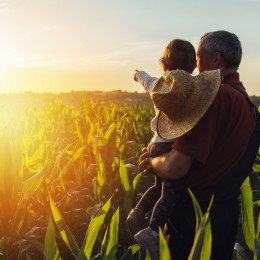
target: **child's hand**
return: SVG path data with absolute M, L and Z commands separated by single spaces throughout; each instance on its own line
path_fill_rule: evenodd
M 140 157 L 139 158 L 139 168 L 143 173 L 147 174 L 152 172 L 151 160 L 152 160 L 151 156 L 148 152 L 147 148 L 146 147 L 142 149 L 142 153 Z
M 136 75 L 139 71 L 140 70 L 135 70 L 134 80 L 137 81 L 137 79 Z

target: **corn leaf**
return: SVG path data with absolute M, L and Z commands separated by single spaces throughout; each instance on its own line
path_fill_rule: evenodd
M 151 260 L 151 258 L 147 249 L 146 254 L 145 260 Z
M 253 170 L 255 173 L 259 173 L 260 171 L 260 164 L 254 164 L 253 166 Z
M 86 233 L 85 238 L 82 245 L 79 256 L 76 260 L 90 259 L 90 258 L 94 244 L 96 240 L 98 232 L 104 221 L 106 215 L 110 207 L 111 201 L 111 197 L 103 206 L 98 212 L 95 217 L 94 217 L 90 223 Z
M 108 232 L 108 228 L 107 226 L 106 231 L 104 237 L 101 244 L 101 255 L 104 256 L 107 244 Z
M 118 240 L 118 235 L 119 217 L 119 207 L 112 217 L 110 224 L 109 233 L 109 237 L 106 249 L 105 258 L 107 260 L 112 260 L 116 259 L 117 246 Z
M 241 201 L 242 221 L 242 228 L 245 240 L 247 244 L 249 249 L 253 252 L 254 256 L 254 259 L 257 259 L 256 253 L 255 242 L 256 235 L 255 234 L 254 220 L 253 209 L 253 201 L 252 194 L 249 177 L 244 181 L 244 182 L 241 187 Z
M 52 170 L 49 176 L 49 180 L 50 182 L 55 179 L 56 179 L 57 175 L 61 173 L 60 164 L 62 158 L 66 153 L 71 145 L 70 143 L 69 145 L 67 145 L 61 152 L 60 151 L 56 157 L 55 162 L 53 166 Z
M 112 123 L 106 132 L 105 137 L 108 141 L 107 148 L 107 152 L 106 156 L 105 161 L 106 168 L 111 167 L 113 161 L 115 156 L 116 144 L 116 128 L 113 123 Z
M 171 257 L 169 249 L 163 233 L 160 227 L 159 232 L 159 245 L 160 255 L 160 259 L 167 260 L 171 260 Z
M 97 179 L 98 181 L 99 186 L 102 187 L 106 181 L 106 175 L 105 166 L 103 160 L 102 160 L 100 155 L 97 151 L 96 158 L 96 165 L 98 165 Z
M 142 175 L 141 171 L 138 175 L 136 175 L 133 181 L 133 185 L 132 183 L 133 186 L 134 191 L 135 190 L 138 182 L 139 182 L 140 179 Z
M 130 186 L 130 184 L 128 179 L 127 170 L 125 165 L 123 161 L 121 160 L 120 159 L 119 166 L 119 170 L 120 180 L 123 187 L 126 193 L 125 196 L 124 205 L 124 209 L 127 214 L 129 213 L 132 207 L 133 187 L 132 189 Z
M 61 215 L 58 209 L 54 203 L 50 195 L 49 193 L 49 195 L 50 205 L 52 214 L 56 225 L 64 242 L 67 246 L 73 255 L 76 257 L 79 255 L 80 251 L 80 250 L 75 240 L 66 224 Z
M 260 214 L 259 214 L 257 223 L 257 227 L 256 238 L 259 239 L 260 237 Z
M 45 165 L 44 167 L 32 176 L 23 182 L 22 191 L 22 197 L 26 199 L 32 194 L 38 190 L 42 183 L 45 175 Z
M 133 255 L 134 254 L 139 250 L 140 250 L 140 245 L 136 244 L 135 244 L 131 246 L 130 245 L 129 249 Z
M 195 234 L 195 237 L 193 245 L 188 259 L 190 260 L 201 259 L 206 260 L 210 260 L 211 254 L 212 239 L 211 228 L 209 213 L 211 206 L 213 202 L 214 196 L 211 199 L 209 206 L 206 212 L 203 216 L 199 224 L 199 227 Z M 200 206 L 197 210 L 197 212 L 201 212 Z M 194 203 L 194 208 L 198 206 L 198 204 Z M 196 201 L 194 196 L 193 198 L 194 202 Z
M 126 168 L 124 163 L 121 159 L 120 162 L 119 168 L 120 176 L 121 183 L 123 187 L 126 192 L 130 190 L 130 186 L 129 182 Z
M 78 137 L 79 141 L 83 146 L 84 144 L 84 136 L 82 135 L 78 120 L 75 120 L 75 123 L 76 131 L 75 131 Z
M 55 229 L 50 215 L 46 234 L 45 238 L 44 249 L 44 256 L 45 260 L 54 260 L 61 259 L 59 253 L 59 252 L 56 241 L 55 234 Z
M 235 243 L 234 248 L 235 254 L 236 256 L 236 260 L 249 260 L 249 256 L 247 254 L 245 250 L 239 243 Z
M 89 127 L 88 132 L 87 130 L 88 135 L 87 140 L 87 144 L 90 144 L 91 143 L 93 139 L 94 129 L 94 124 L 92 124 L 90 118 L 88 117 L 86 117 L 86 122 Z
M 74 163 L 82 154 L 86 147 L 87 146 L 82 146 L 84 147 L 81 147 L 73 154 L 72 161 L 70 162 Z
M 190 189 L 188 189 L 188 191 L 191 197 L 195 212 L 196 222 L 196 231 L 197 233 L 200 224 L 202 220 L 203 214 L 202 216 L 202 212 L 198 203 L 195 197 Z

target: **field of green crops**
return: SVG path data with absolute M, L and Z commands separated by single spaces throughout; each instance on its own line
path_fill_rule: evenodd
M 83 99 L 71 105 L 51 100 L 40 105 L 19 102 L 2 104 L 0 110 L 0 259 L 141 259 L 150 259 L 136 245 L 125 224 L 126 217 L 141 195 L 153 181 L 152 176 L 143 176 L 138 169 L 138 159 L 142 149 L 151 139 L 150 121 L 153 115 L 152 105 L 114 103 L 94 102 Z M 241 223 L 234 255 L 234 259 L 258 259 L 260 246 L 260 166 L 258 157 L 251 177 L 242 185 L 241 208 Z M 197 210 L 200 222 L 197 234 L 197 240 L 201 239 L 202 243 L 195 243 L 189 259 L 207 259 L 210 249 L 210 225 L 207 213 L 203 216 Z M 161 235 L 160 243 L 162 259 L 170 259 L 165 241 Z

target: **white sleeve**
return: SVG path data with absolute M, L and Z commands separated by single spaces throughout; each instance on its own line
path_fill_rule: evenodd
M 136 71 L 135 77 L 137 81 L 138 82 L 143 86 L 146 91 L 151 92 L 159 79 L 155 77 L 151 77 L 150 75 L 143 71 L 138 71 L 137 73 Z

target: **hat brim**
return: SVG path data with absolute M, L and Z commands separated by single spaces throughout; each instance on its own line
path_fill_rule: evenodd
M 183 117 L 181 121 L 172 121 L 164 112 L 160 111 L 158 115 L 157 126 L 157 134 L 162 138 L 166 140 L 172 140 L 177 138 L 183 135 L 195 127 L 195 126 L 205 114 L 208 110 L 215 98 L 218 92 L 220 85 L 220 81 L 216 80 L 212 85 L 207 87 L 203 92 L 203 98 L 198 100 L 199 103 L 195 104 L 194 108 L 184 117 Z

